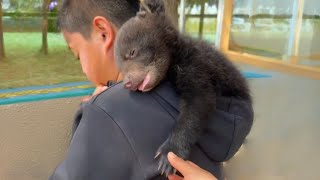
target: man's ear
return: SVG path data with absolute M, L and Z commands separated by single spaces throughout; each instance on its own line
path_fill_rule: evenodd
M 92 23 L 93 27 L 93 31 L 95 32 L 95 38 L 101 38 L 106 46 L 106 48 L 110 48 L 113 44 L 115 39 L 115 30 L 113 25 L 105 18 L 101 16 L 95 16 Z

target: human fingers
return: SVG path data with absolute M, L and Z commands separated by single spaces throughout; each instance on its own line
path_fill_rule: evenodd
M 190 161 L 186 161 L 192 166 L 197 168 L 201 168 L 199 166 L 194 163 Z
M 170 180 L 183 180 L 183 178 L 177 175 L 169 175 L 168 178 Z
M 97 86 L 94 92 L 93 92 L 91 96 L 85 96 L 82 100 L 82 102 L 87 102 L 94 96 L 99 94 L 108 88 L 107 86 Z
M 194 166 L 193 166 L 186 161 L 174 154 L 175 153 L 169 152 L 167 158 L 168 156 L 168 159 L 171 165 L 181 173 L 182 175 L 190 173 L 194 168 Z
M 94 96 L 101 93 L 102 92 L 108 88 L 107 86 L 97 86 L 93 94 L 91 95 Z
M 91 96 L 85 96 L 82 100 L 82 102 L 86 102 L 90 100 L 91 98 Z

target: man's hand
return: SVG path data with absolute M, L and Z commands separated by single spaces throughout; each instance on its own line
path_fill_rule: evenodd
M 171 152 L 169 152 L 168 155 L 168 159 L 172 166 L 180 172 L 184 177 L 182 177 L 175 175 L 169 175 L 169 180 L 218 180 L 213 175 L 206 171 L 200 168 L 200 167 L 193 163 L 189 161 L 185 161 Z
M 97 86 L 95 90 L 91 96 L 87 96 L 82 99 L 82 102 L 87 102 L 88 101 L 94 96 L 99 94 L 108 88 L 109 87 L 105 86 L 99 85 L 101 86 Z

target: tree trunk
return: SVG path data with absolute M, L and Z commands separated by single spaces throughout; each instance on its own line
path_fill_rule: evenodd
M 165 3 L 167 16 L 168 14 L 171 19 L 175 27 L 178 28 L 178 10 L 179 0 L 166 0 L 164 1 Z
M 2 20 L 2 0 L 0 0 L 0 60 L 3 60 L 5 56 L 4 43 L 3 33 Z
M 42 46 L 40 51 L 44 53 L 44 54 L 48 54 L 48 44 L 47 40 L 48 28 L 48 8 L 50 1 L 51 0 L 43 0 L 42 15 L 43 15 L 42 22 Z
M 203 36 L 203 30 L 204 22 L 205 8 L 205 1 L 203 0 L 201 0 L 201 11 L 200 16 L 199 31 L 199 38 L 202 38 Z
M 63 0 L 58 0 L 58 4 L 57 6 L 58 12 L 60 10 L 63 3 Z

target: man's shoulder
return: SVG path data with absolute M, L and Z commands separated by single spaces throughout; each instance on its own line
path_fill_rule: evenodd
M 178 97 L 170 83 L 163 82 L 159 85 L 153 90 L 149 92 L 131 91 L 123 87 L 123 83 L 118 83 L 110 87 L 89 101 L 89 104 L 92 104 L 108 112 L 116 112 L 120 111 L 121 112 L 130 113 L 129 111 L 132 107 L 146 109 L 145 106 L 158 108 L 159 99 L 166 101 L 168 105 L 178 106 Z
M 140 92 L 129 91 L 123 87 L 123 83 L 119 83 L 110 87 L 101 93 L 91 99 L 88 103 L 98 107 L 106 111 L 111 112 L 120 111 L 124 111 L 129 108 L 129 107 L 134 106 L 144 99 L 149 98 L 151 98 L 146 94 L 142 95 L 142 93 Z
M 178 102 L 178 98 L 175 94 L 173 89 L 170 84 L 165 83 L 161 83 L 160 85 L 150 92 L 142 92 L 132 91 L 128 90 L 123 87 L 123 83 L 119 83 L 114 85 L 91 99 L 91 100 L 87 102 L 82 104 L 80 109 L 77 112 L 75 116 L 75 121 L 73 131 L 74 132 L 82 120 L 83 122 L 83 116 L 86 116 L 94 114 L 96 120 L 100 116 L 99 121 L 111 120 L 115 123 L 124 125 L 126 126 L 132 123 L 138 124 L 142 124 L 149 126 L 152 122 L 156 120 L 154 117 L 159 117 L 158 121 L 161 122 L 161 118 L 165 118 L 173 120 L 177 117 L 178 113 L 177 108 Z M 119 126 L 121 129 L 125 127 Z M 106 117 L 108 118 L 101 118 Z
M 102 107 L 106 106 L 107 104 L 111 104 L 115 105 L 117 104 L 121 104 L 122 100 L 126 100 L 130 98 L 130 96 L 128 96 L 130 92 L 124 88 L 123 89 L 123 84 L 124 83 L 120 82 L 108 88 L 104 91 L 92 98 L 89 102 L 89 104 L 93 104 L 97 106 Z

